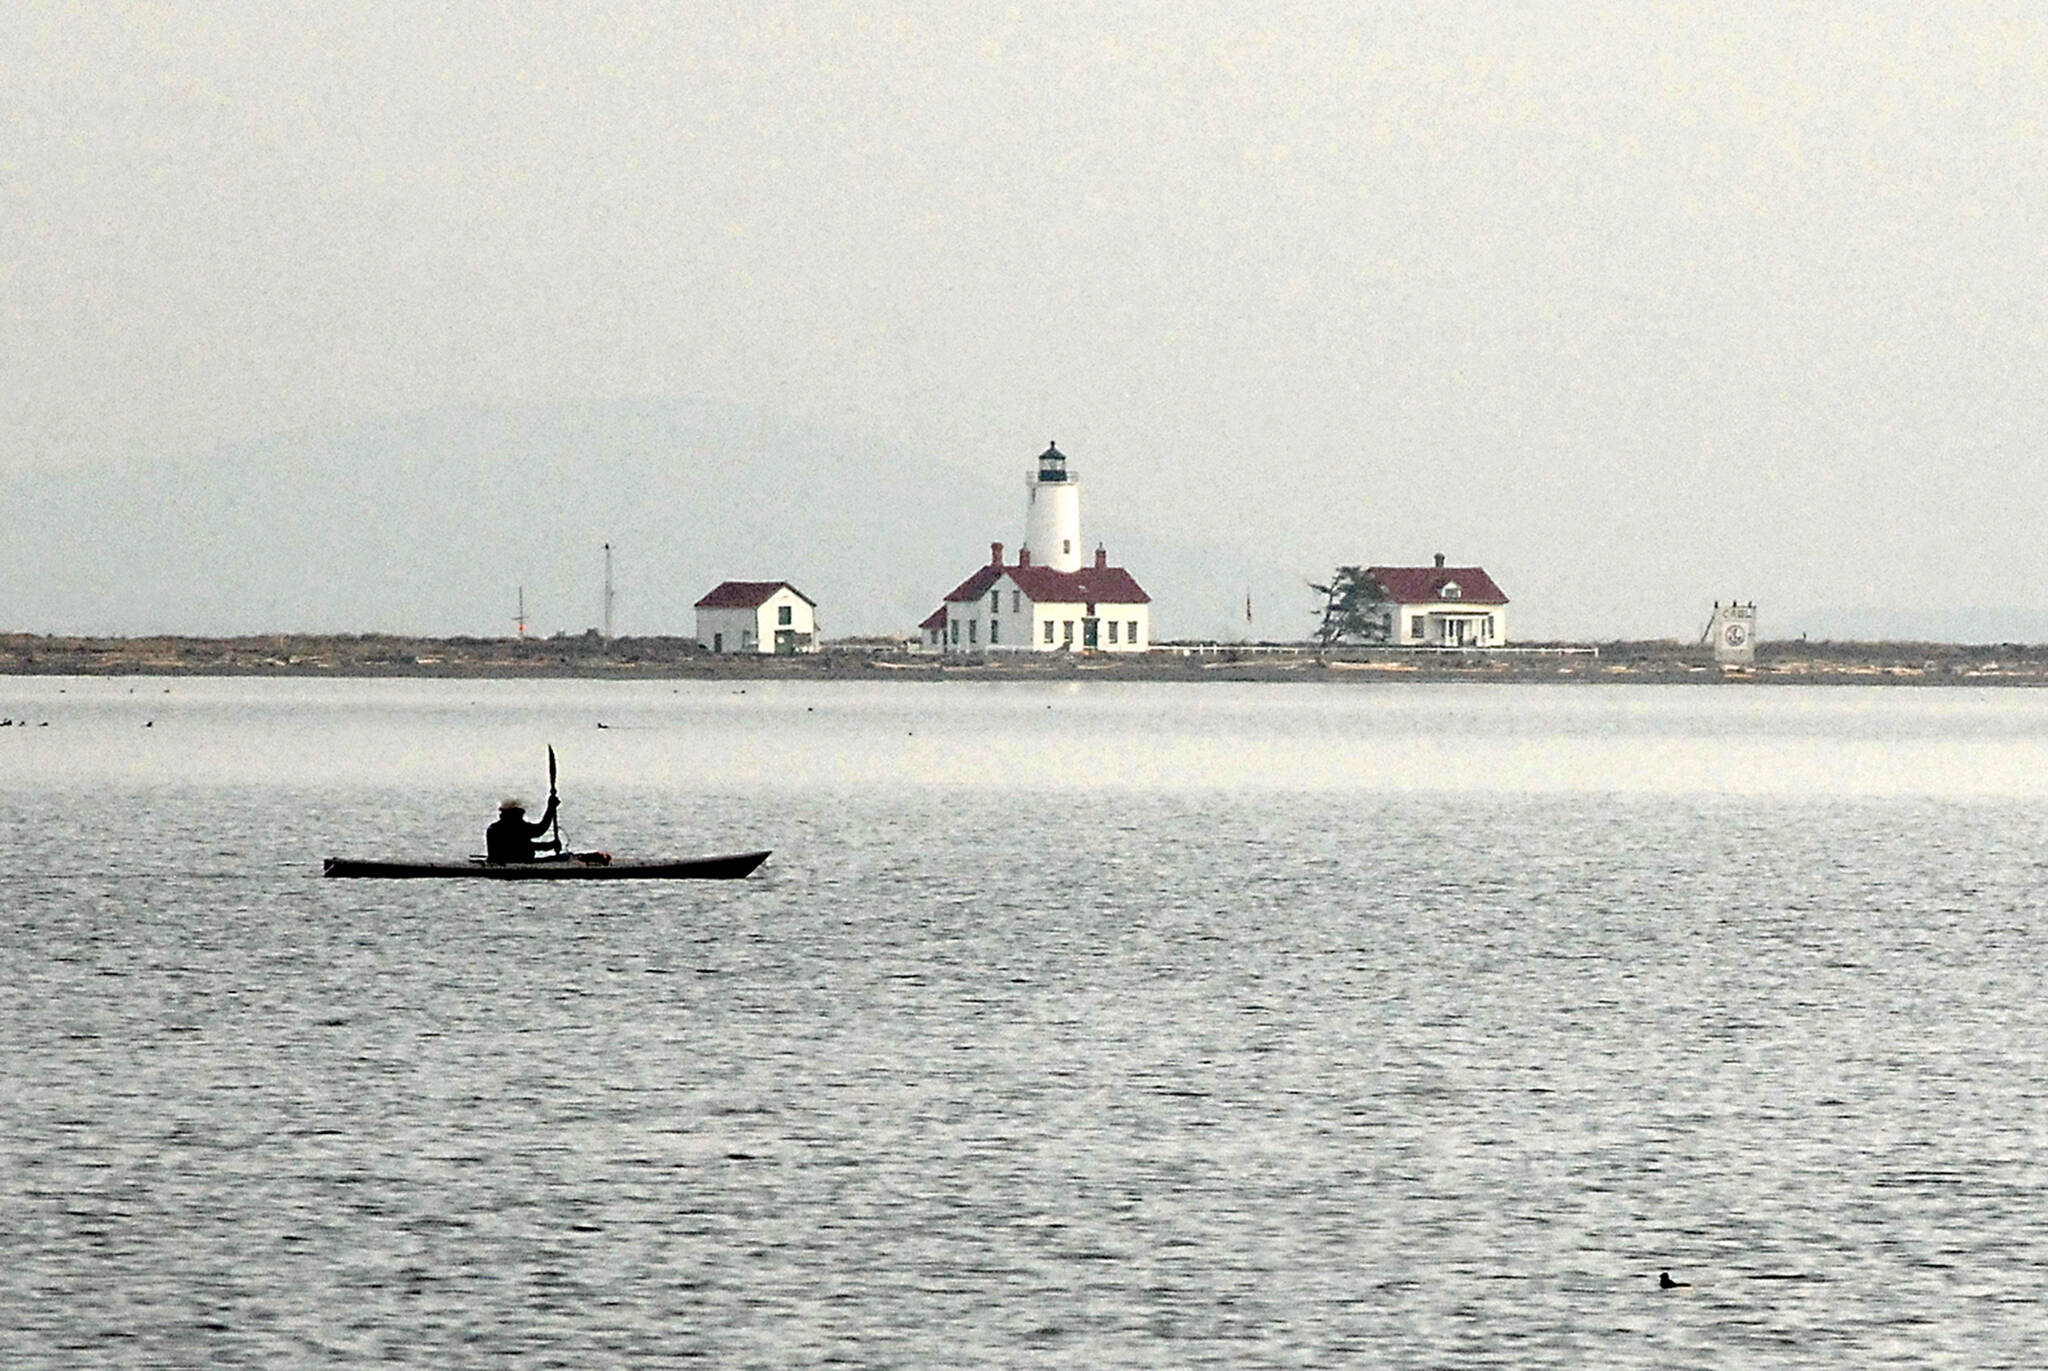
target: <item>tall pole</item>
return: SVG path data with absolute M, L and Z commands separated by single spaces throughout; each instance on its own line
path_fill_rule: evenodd
M 518 587 L 518 607 L 516 620 L 518 636 L 523 640 L 527 635 L 527 618 L 524 606 L 523 584 Z
M 604 556 L 603 631 L 605 640 L 609 642 L 613 635 L 613 605 L 614 597 L 612 573 L 612 545 L 607 541 L 603 546 Z

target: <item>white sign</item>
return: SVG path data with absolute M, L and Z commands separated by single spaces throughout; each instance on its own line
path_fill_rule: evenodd
M 1717 603 L 1709 630 L 1716 661 L 1724 665 L 1753 665 L 1755 658 L 1755 605 L 1731 603 L 1724 605 Z

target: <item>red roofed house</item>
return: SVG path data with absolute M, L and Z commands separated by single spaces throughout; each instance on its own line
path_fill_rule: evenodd
M 928 637 L 936 631 L 940 650 L 950 653 L 1025 651 L 1072 651 L 1137 652 L 1146 650 L 1150 642 L 1149 596 L 1125 569 L 1108 565 L 1106 550 L 1098 546 L 1093 565 L 1069 572 L 1031 564 L 1029 548 L 1020 550 L 1018 565 L 1003 565 L 1001 543 L 991 544 L 991 560 L 947 595 L 940 610 L 924 622 Z
M 787 582 L 724 581 L 695 604 L 699 645 L 715 653 L 786 654 L 819 650 L 814 603 Z
M 940 609 L 922 623 L 927 643 L 949 653 L 1084 651 L 1142 652 L 1150 645 L 1149 596 L 1125 568 L 1109 566 L 1106 551 L 1098 544 L 1092 566 L 1081 565 L 1078 486 L 1066 472 L 1066 457 L 1053 444 L 1039 458 L 1037 471 L 1027 476 L 1027 541 L 1014 565 L 1004 565 L 1002 543 L 991 543 L 991 560 L 945 596 Z M 1033 545 L 1044 549 L 1044 563 L 1034 560 Z
M 1396 645 L 1442 647 L 1489 647 L 1506 643 L 1505 612 L 1508 600 L 1488 574 L 1480 567 L 1445 567 L 1445 556 L 1437 554 L 1432 567 L 1367 567 L 1391 602 L 1391 630 L 1388 641 Z

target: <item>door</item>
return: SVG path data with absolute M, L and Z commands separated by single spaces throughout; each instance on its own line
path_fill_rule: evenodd
M 792 655 L 795 651 L 795 633 L 793 629 L 779 629 L 775 631 L 774 646 L 775 655 Z
M 1082 623 L 1082 644 L 1085 649 L 1095 649 L 1098 645 L 1099 619 L 1092 617 L 1085 617 Z

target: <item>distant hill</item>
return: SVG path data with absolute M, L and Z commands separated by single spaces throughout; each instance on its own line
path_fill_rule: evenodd
M 748 412 L 675 399 L 526 408 L 449 407 L 332 432 L 282 434 L 199 458 L 0 478 L 2 628 L 31 632 L 227 634 L 281 632 L 511 633 L 520 585 L 534 632 L 581 631 L 602 621 L 603 543 L 613 543 L 618 633 L 691 633 L 694 600 L 722 578 L 787 578 L 819 602 L 826 634 L 909 632 L 1001 539 L 1013 550 L 1023 528 L 1023 477 L 1037 446 L 971 462 L 912 455 Z M 1177 543 L 1162 530 L 1138 528 L 1137 513 L 1083 505 L 1083 537 L 1103 540 L 1153 593 L 1158 636 L 1244 636 L 1243 598 L 1253 594 L 1255 636 L 1299 637 L 1309 622 L 1308 598 L 1294 569 L 1248 564 L 1232 551 Z M 1075 453 L 1082 478 L 1101 455 Z

